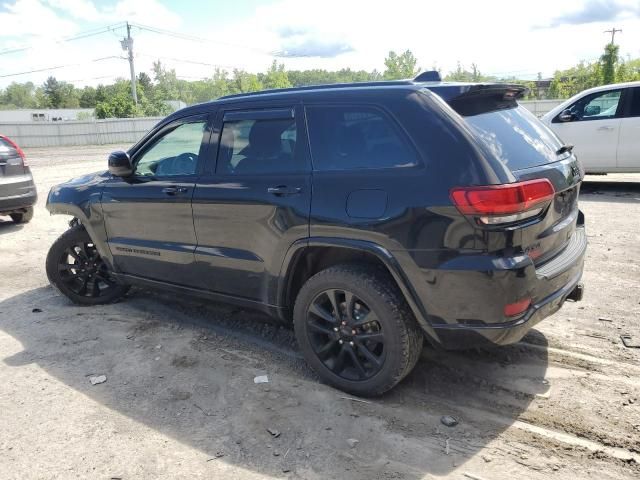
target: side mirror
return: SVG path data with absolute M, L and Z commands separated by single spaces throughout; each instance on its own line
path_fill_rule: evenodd
M 574 114 L 568 109 L 563 111 L 557 117 L 560 122 L 569 122 L 574 120 L 575 118 Z
M 133 174 L 133 167 L 128 153 L 123 151 L 115 151 L 110 154 L 108 160 L 108 169 L 111 174 L 115 176 L 122 177 L 127 177 Z

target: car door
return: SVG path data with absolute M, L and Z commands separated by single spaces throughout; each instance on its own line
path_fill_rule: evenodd
M 561 121 L 561 113 L 552 120 L 552 128 L 565 143 L 574 145 L 574 151 L 586 170 L 596 172 L 600 171 L 604 172 L 616 169 L 616 159 L 622 102 L 623 89 L 614 89 L 586 95 L 567 108 L 571 113 L 571 121 Z
M 193 285 L 193 268 L 196 239 L 192 216 L 191 201 L 197 177 L 207 151 L 210 132 L 206 116 L 199 116 L 181 119 L 166 125 L 133 154 L 134 174 L 127 178 L 114 177 L 106 183 L 102 196 L 102 206 L 108 243 L 117 269 L 124 273 L 184 285 Z
M 214 168 L 198 180 L 193 198 L 194 223 L 198 240 L 195 256 L 198 264 L 200 287 L 215 292 L 260 302 L 268 303 L 285 254 L 292 243 L 301 238 L 307 238 L 311 193 L 310 165 L 307 144 L 299 106 L 278 104 L 252 108 L 224 109 L 219 113 L 213 136 L 217 138 L 217 160 Z
M 626 89 L 628 98 L 623 116 L 620 121 L 620 129 L 617 156 L 617 166 L 619 170 L 628 171 L 640 171 L 640 87 Z

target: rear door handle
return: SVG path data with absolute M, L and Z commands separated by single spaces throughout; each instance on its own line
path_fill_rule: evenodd
M 298 187 L 290 187 L 283 185 L 279 185 L 279 186 L 267 188 L 267 192 L 273 195 L 278 196 L 287 196 L 300 194 L 302 192 L 302 188 Z
M 188 192 L 188 188 L 184 187 L 167 187 L 162 189 L 162 192 L 167 195 L 173 196 L 174 195 L 183 194 Z
M 597 129 L 600 131 L 609 131 L 614 130 L 614 127 L 610 126 L 602 126 Z

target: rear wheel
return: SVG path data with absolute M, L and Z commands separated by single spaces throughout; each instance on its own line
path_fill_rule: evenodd
M 384 272 L 376 268 L 353 265 L 339 265 L 320 272 L 307 281 L 300 291 L 294 309 L 294 323 L 297 340 L 307 361 L 325 382 L 345 391 L 359 395 L 379 395 L 395 386 L 413 369 L 421 351 L 423 340 L 423 334 L 393 280 Z
M 68 230 L 59 237 L 50 248 L 46 261 L 46 269 L 49 280 L 56 289 L 76 304 L 87 305 L 94 305 L 114 302 L 124 296 L 128 290 L 129 286 L 118 283 L 111 274 L 107 266 L 102 260 L 93 242 L 84 227 L 78 225 Z
M 14 223 L 26 223 L 30 221 L 33 217 L 34 213 L 34 211 L 33 207 L 29 207 L 23 212 L 11 213 L 10 216 Z

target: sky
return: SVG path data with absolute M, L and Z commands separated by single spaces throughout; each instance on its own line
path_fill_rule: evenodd
M 595 61 L 611 35 L 603 32 L 613 27 L 623 30 L 614 37 L 623 57 L 640 58 L 640 0 L 539 0 L 524 2 L 498 0 L 462 1 L 291 0 L 0 0 L 0 89 L 13 82 L 31 81 L 39 85 L 50 75 L 78 86 L 112 82 L 116 78 L 129 78 L 129 66 L 119 42 L 126 33 L 125 22 L 132 22 L 136 72 L 151 72 L 152 61 L 160 59 L 168 68 L 175 68 L 179 77 L 192 80 L 211 76 L 215 66 L 231 70 L 238 68 L 253 72 L 265 71 L 274 59 L 291 69 L 384 69 L 384 59 L 390 50 L 401 52 L 410 48 L 423 71 L 437 67 L 445 73 L 456 68 L 458 62 L 468 67 L 475 62 L 483 74 L 533 79 L 539 72 L 546 78 L 556 70 L 569 67 L 581 60 Z

